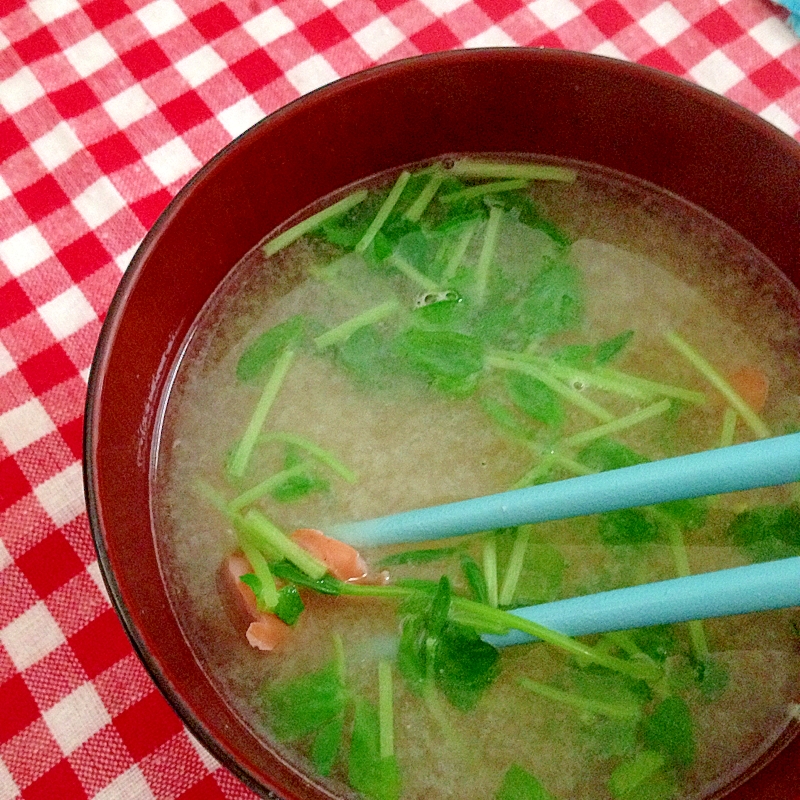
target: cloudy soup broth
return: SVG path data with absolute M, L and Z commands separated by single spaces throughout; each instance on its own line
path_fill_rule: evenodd
M 345 796 L 475 800 L 661 800 L 718 796 L 782 736 L 797 715 L 800 617 L 796 609 L 499 648 L 481 638 L 509 626 L 507 609 L 800 554 L 800 497 L 797 484 L 420 543 L 359 547 L 365 566 L 305 529 L 328 532 L 340 524 L 791 432 L 800 428 L 798 293 L 766 259 L 724 225 L 669 194 L 622 175 L 583 164 L 452 156 L 351 186 L 300 215 L 239 263 L 204 310 L 187 342 L 166 407 L 153 479 L 159 558 L 176 615 L 206 672 L 252 728 L 316 781 Z M 292 226 L 320 211 L 303 234 Z

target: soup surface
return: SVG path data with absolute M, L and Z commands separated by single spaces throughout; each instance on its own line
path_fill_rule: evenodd
M 348 583 L 317 572 L 286 534 L 423 507 L 794 431 L 800 424 L 798 294 L 766 260 L 727 228 L 676 198 L 623 176 L 586 165 L 450 157 L 352 187 L 318 205 L 312 224 L 271 237 L 237 266 L 203 312 L 186 346 L 168 402 L 153 481 L 159 553 L 177 617 L 206 672 L 252 728 L 332 791 L 384 798 L 660 800 L 711 797 L 748 769 L 797 716 L 800 622 L 797 609 L 592 636 L 575 641 L 496 647 L 480 637 L 513 627 L 507 609 L 620 587 L 800 554 L 800 495 L 793 485 L 421 543 L 365 546 L 366 577 Z M 246 558 L 231 579 L 231 553 Z M 240 613 L 244 598 L 251 602 L 249 620 Z

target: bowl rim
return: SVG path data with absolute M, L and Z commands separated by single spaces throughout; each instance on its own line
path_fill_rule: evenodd
M 182 187 L 157 218 L 137 248 L 116 289 L 101 328 L 90 369 L 85 408 L 83 435 L 83 480 L 88 520 L 102 576 L 114 609 L 141 663 L 183 723 L 211 754 L 253 791 L 266 798 L 265 792 L 275 791 L 293 800 L 301 799 L 285 786 L 274 785 L 244 766 L 230 749 L 216 738 L 187 702 L 166 672 L 162 663 L 150 650 L 126 603 L 107 548 L 101 509 L 102 504 L 95 461 L 97 426 L 103 405 L 103 387 L 107 377 L 108 363 L 130 297 L 135 290 L 148 259 L 164 232 L 187 201 L 220 167 L 232 154 L 259 136 L 265 128 L 279 124 L 286 118 L 322 102 L 327 103 L 360 84 L 381 80 L 384 75 L 424 69 L 431 64 L 462 64 L 487 58 L 514 59 L 536 57 L 557 62 L 583 63 L 604 62 L 606 69 L 632 75 L 640 74 L 646 81 L 667 91 L 678 89 L 740 121 L 778 145 L 800 164 L 800 144 L 774 125 L 735 102 L 688 80 L 646 65 L 622 61 L 611 57 L 561 49 L 514 47 L 490 47 L 437 52 L 410 57 L 371 67 L 338 79 L 301 96 L 270 113 L 240 134 L 208 160 Z M 743 784 L 790 743 L 800 729 L 800 722 L 791 724 L 768 749 L 768 757 L 763 764 L 760 759 L 724 790 L 725 794 Z M 723 797 L 716 792 L 710 797 Z

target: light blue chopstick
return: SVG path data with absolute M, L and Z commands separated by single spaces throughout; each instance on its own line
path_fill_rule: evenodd
M 800 479 L 800 432 L 787 435 L 555 482 L 523 489 L 362 521 L 338 524 L 330 530 L 331 535 L 356 547 L 417 542 L 533 523 L 605 512 L 625 508 L 651 505 L 669 501 L 790 483 Z
M 685 577 L 515 609 L 511 613 L 567 635 L 574 636 L 628 629 L 769 610 L 800 605 L 800 556 L 786 559 Z M 534 637 L 519 631 L 512 631 L 505 636 L 485 635 L 484 639 L 497 646 L 517 644 L 533 641 Z

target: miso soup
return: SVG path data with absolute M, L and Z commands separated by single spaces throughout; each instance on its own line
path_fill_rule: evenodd
M 585 164 L 456 155 L 372 178 L 308 209 L 239 263 L 203 311 L 184 349 L 168 400 L 153 481 L 160 562 L 177 617 L 208 675 L 257 734 L 331 791 L 381 800 L 527 800 L 661 800 L 717 797 L 765 753 L 798 717 L 800 615 L 795 609 L 584 637 L 564 647 L 542 642 L 499 648 L 482 638 L 510 624 L 510 608 L 800 554 L 800 495 L 797 484 L 420 543 L 361 547 L 367 577 L 339 581 L 289 535 L 300 528 L 331 532 L 339 524 L 786 433 L 800 428 L 800 315 L 797 292 L 765 258 L 724 225 L 676 197 L 626 176 Z M 276 622 L 274 643 L 247 627 L 256 617 Z M 234 553 L 242 570 L 219 580 Z M 241 598 L 251 601 L 251 620 L 236 615 Z

